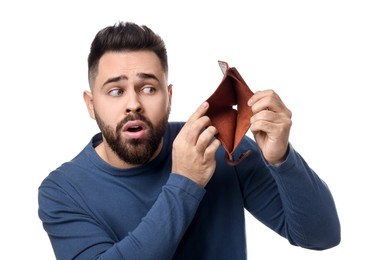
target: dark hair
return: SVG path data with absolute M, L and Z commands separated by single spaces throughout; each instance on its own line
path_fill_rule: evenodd
M 92 87 L 92 83 L 95 79 L 97 72 L 99 59 L 107 52 L 110 51 L 116 52 L 121 51 L 133 51 L 146 50 L 153 51 L 158 57 L 165 73 L 168 74 L 168 68 L 167 53 L 165 44 L 161 37 L 155 33 L 149 28 L 146 26 L 140 26 L 131 22 L 120 22 L 112 26 L 109 26 L 99 31 L 92 42 L 89 55 L 88 56 L 88 77 L 91 89 Z

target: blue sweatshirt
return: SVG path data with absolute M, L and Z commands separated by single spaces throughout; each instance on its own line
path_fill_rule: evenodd
M 229 166 L 224 159 L 225 152 L 223 148 L 218 149 L 216 156 L 217 162 L 215 173 L 205 189 L 185 177 L 171 172 L 171 159 L 172 143 L 184 123 L 170 122 L 164 137 L 164 145 L 159 155 L 152 161 L 144 165 L 128 169 L 121 169 L 113 167 L 102 160 L 94 149 L 102 140 L 101 132 L 94 136 L 91 141 L 74 159 L 62 165 L 47 176 L 39 187 L 39 216 L 48 235 L 57 259 L 127 259 L 160 260 L 173 259 L 184 260 L 247 259 L 244 211 L 245 209 L 267 226 L 285 238 L 293 245 L 316 250 L 328 249 L 340 243 L 340 225 L 333 198 L 327 186 L 290 145 L 287 158 L 281 165 L 273 166 L 266 163 L 254 141 L 246 136 L 238 147 L 235 156 L 241 156 L 243 152 L 251 150 L 251 154 L 236 166 Z

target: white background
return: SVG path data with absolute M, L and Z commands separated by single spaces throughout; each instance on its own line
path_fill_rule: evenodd
M 293 124 L 290 140 L 293 146 L 303 155 L 310 165 L 328 184 L 335 198 L 342 226 L 342 243 L 331 250 L 319 252 L 293 247 L 284 239 L 270 231 L 246 214 L 249 259 L 367 259 L 368 213 L 367 163 L 368 157 L 368 117 L 367 92 L 369 85 L 369 21 L 368 8 L 365 0 L 255 1 L 134 1 L 19 1 L 2 1 L 0 5 L 0 100 L 1 136 L 0 227 L 2 239 L 1 254 L 8 259 L 55 259 L 50 244 L 37 215 L 37 188 L 51 170 L 73 157 L 85 146 L 97 129 L 94 121 L 89 118 L 82 97 L 83 90 L 87 89 L 87 57 L 90 44 L 97 30 L 120 21 L 130 21 L 147 25 L 162 36 L 167 45 L 169 55 L 170 81 L 174 86 L 171 120 L 185 120 L 217 87 L 222 77 L 217 61 L 223 60 L 236 67 L 253 91 L 273 88 L 293 112 Z

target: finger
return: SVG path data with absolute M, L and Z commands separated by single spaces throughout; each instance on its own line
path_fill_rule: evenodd
M 250 125 L 250 129 L 254 134 L 261 132 L 268 134 L 268 135 L 274 132 L 276 132 L 276 130 L 279 124 L 273 123 L 269 121 L 261 120 L 259 120 L 254 122 Z
M 252 106 L 261 99 L 266 98 L 264 97 L 276 95 L 279 96 L 271 89 L 267 89 L 269 90 L 257 91 L 256 91 L 252 97 L 248 100 L 248 105 L 251 106 Z
M 194 121 L 201 117 L 205 114 L 209 107 L 209 103 L 207 102 L 205 102 L 201 104 L 197 109 L 190 117 L 187 121 L 188 122 Z
M 198 119 L 186 122 L 184 126 L 181 131 L 182 134 L 185 138 L 186 142 L 187 142 L 193 145 L 196 145 L 199 137 L 206 127 L 208 127 L 211 123 L 210 118 L 206 116 L 203 116 L 199 118 Z
M 203 102 L 198 108 L 190 117 L 185 124 L 182 129 L 180 133 L 181 135 L 185 136 L 186 141 L 190 142 L 191 144 L 195 145 L 200 134 L 202 130 L 206 127 L 210 125 L 210 118 L 206 116 L 204 116 L 209 106 L 208 102 Z
M 285 117 L 273 112 L 265 112 L 266 116 L 262 118 L 258 118 L 258 115 L 255 115 L 252 119 L 251 117 L 250 122 L 252 122 L 250 126 L 250 130 L 254 133 L 261 132 L 267 133 L 268 135 L 275 136 L 279 136 L 283 135 L 283 132 L 289 132 L 290 127 L 291 129 L 292 122 L 291 118 Z M 260 112 L 259 114 L 263 113 L 264 112 Z
M 282 101 L 278 95 L 277 93 L 276 93 L 272 90 L 266 90 L 264 91 L 257 91 L 248 101 L 248 105 L 251 106 L 253 113 L 257 113 L 263 110 L 269 110 L 277 112 L 283 110 L 285 107 Z
M 199 153 L 204 153 L 207 148 L 208 147 L 210 142 L 214 139 L 216 134 L 218 133 L 217 129 L 213 126 L 209 126 L 200 134 L 197 140 L 196 147 L 197 151 L 201 152 Z
M 253 124 L 258 121 L 262 121 L 275 122 L 273 123 L 280 122 L 281 120 L 280 115 L 277 113 L 268 109 L 269 110 L 262 110 L 259 112 L 254 114 L 250 119 L 250 124 Z
M 210 142 L 207 148 L 204 153 L 204 159 L 208 161 L 209 160 L 214 160 L 215 157 L 214 156 L 216 152 L 219 148 L 221 146 L 221 142 L 216 138 L 213 138 Z

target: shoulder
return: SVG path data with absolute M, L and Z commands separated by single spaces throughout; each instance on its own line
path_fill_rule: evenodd
M 93 136 L 86 146 L 75 156 L 71 158 L 71 160 L 63 163 L 49 173 L 44 179 L 41 183 L 39 188 L 41 189 L 45 187 L 57 187 L 61 188 L 71 182 L 73 182 L 72 179 L 75 178 L 80 179 L 79 175 L 80 176 L 87 172 L 91 172 L 91 169 L 88 169 L 89 162 L 91 161 L 93 156 L 97 156 L 95 150 L 94 152 L 94 147 L 98 141 L 101 137 L 101 134 L 97 134 Z M 97 158 L 93 158 L 95 162 Z
M 173 141 L 182 128 L 184 126 L 185 122 L 181 122 L 178 121 L 174 122 L 168 122 L 167 129 L 166 128 L 165 138 L 171 140 L 169 141 Z
M 176 121 L 174 122 L 168 122 L 168 127 L 167 127 L 169 131 L 174 133 L 178 133 L 184 125 L 186 123 L 181 121 Z

